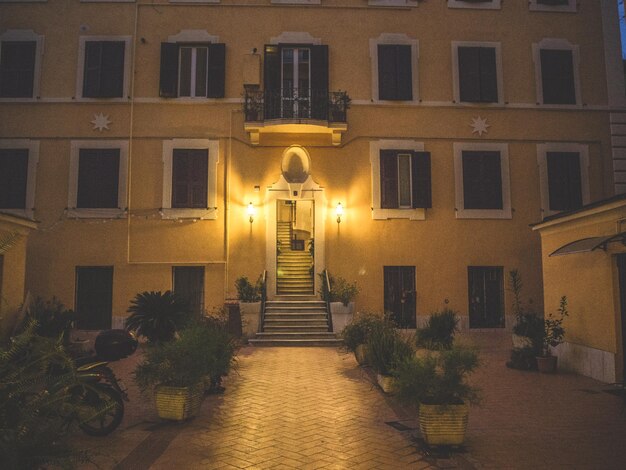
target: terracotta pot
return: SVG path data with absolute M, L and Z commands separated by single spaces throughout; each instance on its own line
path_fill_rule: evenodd
M 355 357 L 359 365 L 366 365 L 367 363 L 367 352 L 366 345 L 364 344 L 359 344 L 354 351 Z
M 469 415 L 469 407 L 467 404 L 451 405 L 434 405 L 420 404 L 419 409 L 419 421 L 421 434 L 427 445 L 431 446 L 446 445 L 461 445 L 464 441 Z
M 381 374 L 377 374 L 377 382 L 379 386 L 380 386 L 384 393 L 391 394 L 395 392 L 396 386 L 395 377 Z
M 555 373 L 557 365 L 557 356 L 537 356 L 536 359 L 539 372 L 544 373 Z

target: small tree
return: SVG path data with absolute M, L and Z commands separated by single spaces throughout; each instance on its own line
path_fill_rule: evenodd
M 552 354 L 551 348 L 555 347 L 562 343 L 564 338 L 565 330 L 562 324 L 564 320 L 568 315 L 567 304 L 567 296 L 562 296 L 560 300 L 558 311 L 558 317 L 553 315 L 551 311 L 544 320 L 543 351 L 544 356 L 551 356 Z
M 237 290 L 237 298 L 242 302 L 257 302 L 261 300 L 263 289 L 263 281 L 261 277 L 259 277 L 254 285 L 250 282 L 248 278 L 244 276 L 240 276 L 235 282 L 235 286 Z
M 185 326 L 190 319 L 191 314 L 188 304 L 169 290 L 164 293 L 152 291 L 146 291 L 136 295 L 127 311 L 131 314 L 125 321 L 125 329 L 135 331 L 138 336 L 145 336 L 151 344 L 170 340 L 174 338 L 176 331 Z

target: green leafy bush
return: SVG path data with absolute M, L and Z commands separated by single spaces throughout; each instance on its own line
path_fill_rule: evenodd
M 367 355 L 368 361 L 377 373 L 384 375 L 393 375 L 398 366 L 409 358 L 413 356 L 414 351 L 410 342 L 403 338 L 395 328 L 394 324 L 389 319 L 382 322 L 374 324 L 369 334 L 367 345 Z
M 173 339 L 176 332 L 189 322 L 191 314 L 188 304 L 169 290 L 165 292 L 146 291 L 136 295 L 127 311 L 131 314 L 125 321 L 125 328 L 130 331 L 135 331 L 137 335 L 146 337 L 150 343 L 169 341 Z
M 53 296 L 52 299 L 46 300 L 40 297 L 36 297 L 31 306 L 19 330 L 21 331 L 34 320 L 36 322 L 35 333 L 41 336 L 52 338 L 59 338 L 62 334 L 65 342 L 69 341 L 69 331 L 77 317 L 74 311 L 65 308 L 64 304 L 60 302 L 60 300 Z
M 557 346 L 563 342 L 565 330 L 562 324 L 564 320 L 568 315 L 567 304 L 567 296 L 561 296 L 558 312 L 558 317 L 553 316 L 552 312 L 550 312 L 544 321 L 543 349 L 543 353 L 546 357 L 551 355 L 551 348 Z
M 452 348 L 455 334 L 458 330 L 458 325 L 459 319 L 456 313 L 448 308 L 442 311 L 431 314 L 424 328 L 417 329 L 416 334 L 416 346 L 434 350 L 447 350 Z
M 467 383 L 467 378 L 479 365 L 478 354 L 472 350 L 455 347 L 436 355 L 432 355 L 421 358 L 412 357 L 398 365 L 396 372 L 396 389 L 398 398 L 404 402 L 417 406 L 421 403 L 432 405 L 447 405 L 460 404 L 466 402 L 477 403 L 479 390 Z
M 351 283 L 339 276 L 336 277 L 328 274 L 330 289 L 329 291 L 326 282 L 325 271 L 319 274 L 321 281 L 320 283 L 321 287 L 319 292 L 323 300 L 329 302 L 342 302 L 345 307 L 356 298 L 360 290 L 355 282 Z
M 349 351 L 354 352 L 359 345 L 367 343 L 371 332 L 375 325 L 384 321 L 381 315 L 373 313 L 357 313 L 351 322 L 346 326 L 342 332 L 342 338 L 346 347 Z
M 242 302 L 256 302 L 261 300 L 262 293 L 263 289 L 263 282 L 261 277 L 259 277 L 254 285 L 249 281 L 247 277 L 243 276 L 238 278 L 235 282 L 235 286 L 237 290 L 237 298 Z

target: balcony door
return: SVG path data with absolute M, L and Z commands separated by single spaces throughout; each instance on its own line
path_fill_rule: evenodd
M 304 118 L 311 118 L 311 91 L 310 87 L 311 57 L 311 50 L 307 47 L 285 47 L 281 49 L 281 69 L 282 75 L 281 79 L 282 118 L 291 118 L 295 117 Z

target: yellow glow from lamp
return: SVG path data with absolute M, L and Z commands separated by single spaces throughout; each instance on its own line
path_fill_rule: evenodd
M 247 207 L 247 213 L 249 217 L 249 222 L 253 224 L 255 213 L 256 212 L 253 204 L 250 202 Z
M 343 216 L 343 207 L 341 203 L 342 202 L 339 202 L 336 207 L 336 208 L 335 212 L 337 217 L 337 221 L 338 225 L 341 221 L 341 217 Z

